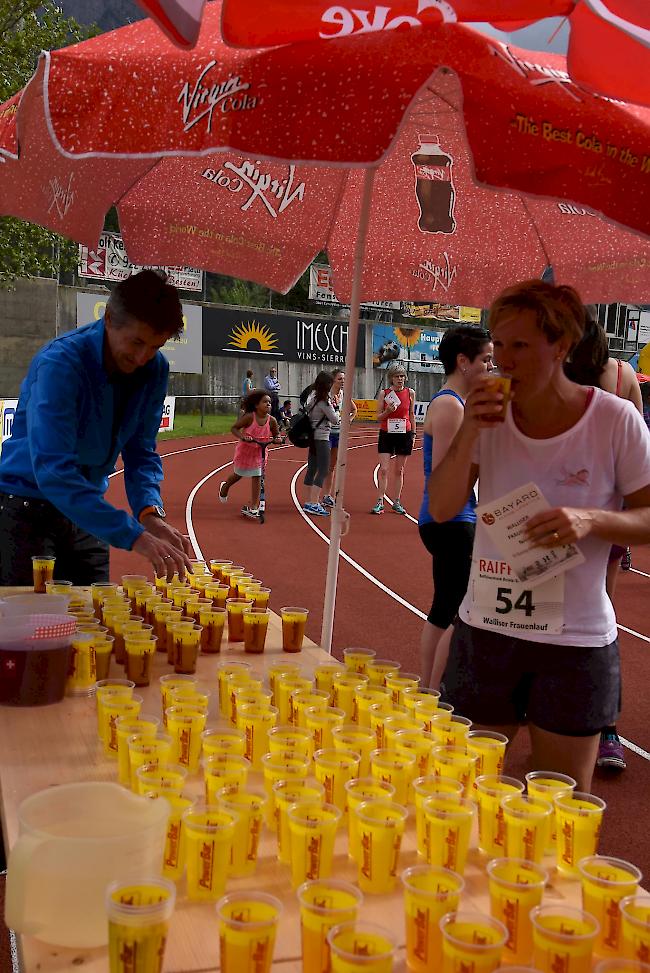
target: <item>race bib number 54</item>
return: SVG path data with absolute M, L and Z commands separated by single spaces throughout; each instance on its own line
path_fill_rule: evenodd
M 562 633 L 564 621 L 564 574 L 560 575 L 533 588 L 528 587 L 525 582 L 519 582 L 506 561 L 478 557 L 473 560 L 469 586 L 470 604 L 470 624 L 482 628 L 496 630 L 515 637 L 535 632 L 550 634 Z

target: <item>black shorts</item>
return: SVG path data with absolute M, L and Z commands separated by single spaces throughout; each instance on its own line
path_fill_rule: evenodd
M 434 595 L 428 618 L 429 623 L 445 630 L 453 622 L 468 586 L 475 529 L 475 523 L 451 521 L 444 523 L 428 523 L 419 526 L 419 532 L 423 543 L 432 556 Z
M 590 736 L 599 733 L 604 727 L 615 724 L 620 711 L 621 691 L 619 649 L 617 640 L 606 646 L 582 647 L 532 642 L 473 627 L 459 620 L 455 627 L 444 677 L 445 700 L 454 706 L 455 711 L 477 723 L 495 726 L 529 722 L 549 732 L 570 736 Z
M 389 454 L 393 457 L 398 455 L 401 456 L 410 456 L 412 452 L 415 437 L 413 432 L 399 433 L 390 433 L 380 429 L 378 441 L 378 454 Z

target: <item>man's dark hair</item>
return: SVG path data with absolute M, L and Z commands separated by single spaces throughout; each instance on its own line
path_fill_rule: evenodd
M 112 290 L 107 303 L 113 324 L 118 328 L 127 324 L 130 317 L 147 324 L 156 334 L 179 338 L 183 330 L 183 316 L 181 304 L 176 287 L 166 282 L 166 278 L 152 270 L 144 270 L 118 283 Z
M 486 343 L 491 342 L 491 336 L 488 330 L 478 325 L 461 324 L 448 328 L 445 332 L 439 346 L 438 356 L 444 367 L 445 375 L 451 375 L 457 369 L 457 355 L 464 354 L 471 363 L 482 350 Z

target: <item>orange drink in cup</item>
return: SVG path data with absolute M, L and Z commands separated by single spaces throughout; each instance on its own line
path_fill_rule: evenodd
M 231 970 L 240 973 L 270 973 L 276 937 L 278 922 L 283 910 L 281 900 L 262 892 L 241 891 L 224 896 L 217 904 L 216 908 L 219 926 L 220 963 L 222 971 Z
M 368 684 L 368 676 L 360 673 L 345 670 L 340 673 L 335 673 L 332 678 L 331 695 L 331 702 L 334 707 L 343 709 L 346 714 L 347 722 L 352 722 L 355 714 L 355 696 L 358 690 Z
M 185 837 L 187 872 L 186 877 L 188 898 L 193 901 L 217 901 L 224 893 L 230 863 L 236 823 L 236 815 L 223 808 L 199 803 L 183 813 L 182 820 Z
M 253 579 L 252 573 L 245 572 L 235 577 L 235 581 L 234 588 L 236 597 L 244 597 L 248 583 Z
M 196 801 L 190 798 L 185 798 L 167 791 L 164 796 L 170 807 L 163 856 L 162 874 L 167 878 L 177 881 L 183 876 L 185 869 L 186 857 L 184 831 L 182 824 L 182 814 L 195 805 Z M 150 790 L 146 796 L 152 800 L 162 796 Z
M 217 668 L 217 672 L 219 687 L 219 707 L 220 713 L 223 718 L 228 718 L 230 713 L 230 705 L 227 681 L 230 675 L 239 672 L 242 682 L 247 675 L 249 682 L 252 678 L 251 673 L 251 664 L 248 662 L 241 662 L 226 662 L 218 664 Z
M 473 795 L 473 786 L 475 778 L 475 768 L 477 757 L 465 747 L 458 747 L 446 746 L 433 748 L 430 755 L 432 769 L 434 774 L 459 780 L 463 784 L 465 797 Z
M 174 883 L 164 878 L 144 878 L 130 882 L 118 881 L 111 883 L 106 891 L 106 907 L 109 933 L 108 954 L 110 973 L 124 973 L 126 956 L 137 957 L 137 965 L 130 966 L 135 972 L 150 973 L 162 969 L 170 919 L 175 906 L 176 892 Z
M 363 901 L 363 895 L 356 887 L 347 882 L 334 879 L 318 879 L 305 882 L 296 890 L 300 907 L 302 956 L 303 973 L 330 973 L 331 965 L 327 934 L 335 925 L 356 920 L 359 908 Z
M 619 907 L 622 918 L 622 936 L 623 944 L 622 955 L 628 959 L 644 963 L 650 956 L 650 895 L 643 893 L 638 893 L 626 897 L 620 901 Z
M 392 891 L 396 882 L 401 844 L 409 811 L 402 805 L 391 801 L 371 800 L 359 804 L 355 809 L 359 845 L 358 870 L 358 884 L 362 891 L 374 894 L 384 894 Z
M 484 730 L 469 730 L 465 744 L 469 750 L 477 756 L 476 769 L 476 776 L 487 775 L 498 775 L 502 773 L 508 738 L 504 735 L 496 732 Z
M 459 911 L 445 914 L 440 921 L 443 954 L 442 973 L 458 973 L 462 970 L 470 970 L 474 973 L 492 973 L 500 964 L 502 952 L 507 936 L 507 930 L 503 924 L 490 916 L 479 913 Z
M 238 704 L 237 715 L 237 727 L 244 732 L 246 741 L 246 750 L 245 755 L 250 761 L 254 770 L 262 771 L 262 758 L 269 749 L 268 738 L 269 730 L 273 728 L 277 720 L 278 711 L 276 707 L 268 706 L 258 702 Z
M 244 757 L 230 753 L 218 753 L 204 758 L 202 762 L 204 779 L 206 803 L 211 804 L 217 804 L 217 794 L 224 786 L 231 786 L 237 789 L 245 789 L 251 767 L 250 761 Z
M 508 938 L 504 946 L 504 957 L 514 963 L 526 963 L 531 961 L 533 950 L 533 934 L 530 913 L 533 908 L 541 904 L 543 893 L 548 880 L 548 872 L 538 864 L 518 858 L 498 858 L 489 862 L 487 866 L 491 915 L 501 921 L 508 930 Z
M 94 694 L 97 678 L 96 653 L 92 633 L 77 632 L 72 636 L 65 692 L 67 696 L 89 696 Z
M 95 697 L 97 717 L 97 727 L 99 740 L 103 740 L 106 725 L 104 717 L 103 706 L 104 700 L 109 697 L 128 699 L 132 697 L 135 686 L 135 682 L 124 679 L 105 679 L 97 682 L 95 688 Z
M 291 695 L 293 691 L 298 689 L 309 690 L 313 688 L 313 679 L 291 672 L 286 673 L 281 673 L 276 677 L 275 684 L 275 705 L 278 709 L 278 723 L 283 725 L 293 723 L 293 713 L 291 703 Z
M 229 597 L 226 601 L 228 628 L 228 640 L 231 642 L 244 642 L 244 612 L 253 607 L 253 603 L 251 599 L 245 598 Z
M 241 877 L 253 874 L 256 869 L 260 836 L 264 820 L 265 809 L 269 799 L 264 794 L 230 783 L 216 792 L 216 803 L 220 806 L 234 814 L 237 819 L 234 833 L 232 855 L 229 872 L 231 877 Z
M 384 685 L 391 691 L 393 703 L 398 705 L 402 705 L 402 694 L 405 689 L 418 689 L 420 682 L 420 675 L 413 673 L 404 673 L 400 671 L 385 675 Z
M 199 612 L 199 623 L 202 629 L 201 636 L 201 652 L 208 654 L 215 654 L 220 652 L 223 635 L 227 614 L 225 609 L 205 606 Z
M 405 730 L 419 732 L 424 730 L 423 723 L 412 719 L 406 712 L 402 713 L 392 712 L 385 717 L 383 726 L 384 736 L 384 747 L 391 749 L 396 749 L 396 736 L 400 731 Z
M 307 722 L 307 718 L 306 714 L 308 709 L 313 708 L 324 710 L 329 706 L 329 696 L 327 692 L 323 690 L 318 690 L 311 687 L 307 689 L 296 688 L 289 695 L 290 707 L 290 722 L 297 727 L 306 728 Z
M 486 421 L 495 422 L 502 422 L 505 418 L 506 413 L 511 394 L 511 376 L 498 368 L 494 368 L 488 375 L 485 385 L 486 389 L 492 392 L 499 392 L 504 397 L 500 408 L 496 408 L 493 414 L 485 417 Z
M 415 755 L 404 752 L 398 753 L 388 749 L 384 748 L 373 750 L 370 755 L 371 776 L 377 780 L 387 781 L 395 787 L 395 800 L 398 804 L 406 805 L 408 798 L 409 786 L 415 775 L 415 766 L 416 760 Z
M 393 740 L 395 748 L 398 752 L 404 751 L 415 755 L 416 761 L 414 771 L 415 775 L 421 777 L 428 776 L 432 773 L 431 758 L 431 753 L 437 743 L 432 735 L 423 730 L 402 729 L 395 733 Z
M 226 559 L 210 559 L 209 564 L 210 570 L 214 579 L 218 581 L 221 579 L 221 568 L 230 566 L 233 562 Z
M 309 610 L 305 608 L 292 606 L 280 608 L 282 624 L 282 647 L 285 652 L 293 653 L 301 651 L 302 647 Z
M 557 830 L 555 804 L 555 796 L 571 794 L 575 790 L 577 783 L 573 778 L 559 773 L 542 771 L 533 771 L 525 775 L 528 794 L 551 803 L 553 807 L 550 823 L 549 841 L 546 852 L 551 854 L 555 854 L 557 835 Z
M 511 794 L 502 798 L 501 803 L 505 824 L 505 853 L 508 858 L 524 859 L 532 862 L 541 863 L 548 841 L 552 805 L 547 801 L 525 794 Z
M 342 709 L 330 706 L 325 708 L 315 707 L 308 707 L 305 713 L 307 727 L 313 738 L 312 750 L 316 751 L 320 749 L 329 749 L 334 748 L 333 729 L 344 724 L 347 715 Z
M 480 850 L 490 857 L 505 857 L 505 844 L 506 830 L 504 814 L 501 802 L 503 797 L 514 794 L 523 794 L 524 784 L 517 779 L 502 775 L 483 775 L 476 778 L 474 786 L 474 794 L 478 811 L 478 845 Z
M 564 875 L 575 877 L 579 876 L 578 863 L 581 859 L 597 853 L 602 820 L 606 806 L 605 802 L 593 795 L 581 792 L 574 791 L 568 794 L 562 794 L 555 797 L 555 804 L 557 828 L 557 845 L 556 849 L 558 870 Z
M 428 797 L 448 795 L 459 798 L 463 796 L 463 788 L 460 782 L 449 778 L 437 777 L 433 775 L 427 775 L 413 779 L 412 786 L 413 802 L 415 806 L 416 830 L 416 845 L 418 854 L 423 858 L 427 858 L 427 850 L 431 841 L 430 830 L 426 821 L 424 805 Z
M 375 800 L 392 802 L 396 790 L 390 783 L 376 780 L 370 777 L 353 778 L 346 782 L 345 787 L 348 812 L 348 857 L 358 863 L 361 855 L 361 850 L 359 841 L 358 822 L 355 811 L 362 803 Z
M 620 859 L 594 855 L 581 860 L 578 865 L 581 880 L 583 908 L 598 920 L 600 927 L 594 948 L 596 955 L 613 957 L 621 955 L 623 943 L 622 932 L 622 919 L 619 904 L 623 898 L 637 894 L 642 875 L 640 870 L 630 863 Z
M 262 765 L 264 785 L 269 801 L 267 811 L 269 824 L 273 822 L 275 809 L 273 790 L 273 785 L 280 781 L 290 781 L 294 782 L 303 781 L 309 773 L 311 763 L 309 759 L 298 755 L 292 751 L 265 754 L 262 759 Z
M 359 768 L 360 758 L 358 753 L 352 751 L 333 748 L 316 750 L 313 757 L 314 769 L 314 776 L 325 787 L 325 797 L 326 801 L 338 807 L 344 814 L 347 810 L 345 784 L 350 780 L 359 776 Z
M 341 924 L 332 928 L 326 936 L 330 949 L 332 973 L 391 973 L 397 948 L 397 939 L 393 934 L 378 924 L 358 920 Z
M 331 695 L 332 678 L 337 673 L 344 672 L 344 666 L 335 660 L 331 662 L 324 663 L 315 667 L 314 672 L 315 685 L 318 690 L 326 692 Z
M 271 663 L 266 669 L 268 684 L 272 694 L 272 705 L 278 706 L 276 691 L 276 680 L 278 676 L 285 674 L 301 675 L 301 668 L 298 663 L 290 661 L 281 661 L 276 663 Z
M 113 649 L 114 637 L 106 635 L 102 635 L 94 638 L 94 644 L 96 659 L 96 673 L 98 681 L 103 681 L 109 679 L 111 657 Z
M 437 793 L 424 800 L 423 805 L 425 821 L 425 856 L 427 864 L 450 869 L 462 875 L 465 869 L 470 843 L 475 810 L 475 805 L 468 799 L 447 793 Z
M 271 827 L 275 827 L 277 839 L 277 855 L 278 861 L 289 864 L 291 860 L 291 838 L 287 813 L 289 808 L 299 803 L 325 804 L 325 787 L 317 781 L 309 779 L 304 780 L 290 779 L 277 781 L 272 787 L 273 803 L 274 810 L 272 815 L 266 815 Z
M 370 774 L 370 754 L 375 748 L 376 738 L 374 733 L 368 728 L 359 727 L 354 724 L 345 724 L 333 728 L 332 735 L 335 751 L 346 751 L 358 754 L 359 758 L 358 773 L 354 776 L 365 777 Z
M 198 770 L 201 747 L 201 735 L 205 727 L 207 718 L 205 713 L 198 710 L 181 712 L 179 707 L 173 706 L 166 710 L 168 732 L 172 738 L 172 744 L 171 761 L 186 767 L 190 773 L 194 773 Z
M 164 725 L 166 726 L 166 710 L 171 704 L 171 692 L 176 689 L 182 687 L 190 687 L 192 691 L 196 688 L 198 681 L 196 675 L 188 675 L 169 673 L 159 677 L 159 682 L 161 697 L 163 720 Z
M 142 696 L 133 694 L 129 699 L 122 696 L 105 696 L 102 702 L 102 717 L 103 721 L 102 738 L 104 755 L 111 758 L 117 759 L 117 722 L 120 717 L 136 718 L 139 716 L 143 700 Z
M 244 642 L 244 652 L 254 654 L 260 654 L 264 652 L 270 615 L 269 609 L 250 607 L 244 611 L 243 616 Z
M 54 572 L 55 558 L 43 555 L 32 557 L 33 575 L 33 587 L 35 593 L 46 593 L 46 584 L 52 581 Z
M 145 737 L 152 738 L 156 736 L 160 725 L 160 720 L 155 716 L 141 713 L 137 718 L 119 717 L 116 724 L 118 768 L 118 780 L 125 787 L 131 787 L 131 779 L 129 749 L 129 740 L 135 733 Z
M 237 754 L 241 756 L 245 756 L 246 740 L 243 731 L 232 727 L 219 727 L 204 730 L 202 734 L 202 753 L 204 757 L 208 757 L 218 753 L 230 753 Z
M 248 596 L 252 598 L 255 608 L 268 608 L 270 597 L 271 589 L 263 586 L 254 589 L 248 588 L 249 595 Z
M 342 811 L 333 804 L 308 802 L 303 801 L 295 804 L 288 808 L 287 813 L 289 825 L 292 885 L 295 890 L 304 882 L 311 879 L 329 878 L 331 874 L 334 852 L 335 837 Z
M 385 687 L 365 685 L 356 688 L 354 695 L 352 717 L 351 722 L 356 723 L 360 726 L 370 728 L 371 724 L 370 711 L 370 707 L 376 704 L 384 705 L 386 709 L 392 709 L 392 697 L 390 691 Z
M 555 973 L 559 968 L 565 973 L 591 973 L 593 948 L 599 929 L 599 924 L 595 917 L 584 911 L 560 903 L 551 905 L 541 905 L 533 908 L 530 914 L 533 930 L 533 964 L 543 973 Z
M 159 766 L 164 767 L 169 763 L 170 759 L 172 741 L 170 735 L 159 733 L 152 737 L 138 732 L 130 736 L 127 741 L 130 772 L 130 787 L 137 794 L 138 786 L 137 770 L 142 766 Z
M 439 922 L 447 913 L 456 911 L 465 885 L 463 877 L 448 869 L 423 865 L 418 865 L 403 870 L 401 877 L 404 893 L 406 936 L 406 962 L 409 969 L 415 973 L 429 973 L 440 968 L 442 961 L 442 935 Z

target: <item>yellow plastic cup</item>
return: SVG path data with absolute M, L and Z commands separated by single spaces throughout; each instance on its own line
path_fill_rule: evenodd
M 289 824 L 287 813 L 289 808 L 295 804 L 300 803 L 325 804 L 325 787 L 317 781 L 281 780 L 274 784 L 272 789 L 274 810 L 272 817 L 277 837 L 277 855 L 278 861 L 289 864 L 291 860 L 291 842 Z
M 183 813 L 182 819 L 185 836 L 187 860 L 186 871 L 187 895 L 192 901 L 217 901 L 224 893 L 228 871 L 230 864 L 236 821 L 236 815 L 220 807 L 203 804 L 198 804 Z
M 650 960 L 650 895 L 644 893 L 628 896 L 621 900 L 619 904 L 622 921 L 623 956 L 627 959 L 645 963 Z
M 385 686 L 385 681 L 386 677 L 396 673 L 401 669 L 401 663 L 392 660 L 380 659 L 374 659 L 366 664 L 366 673 L 369 678 L 369 686 L 375 687 L 378 686 Z
M 641 871 L 631 863 L 620 859 L 596 855 L 582 859 L 578 864 L 582 888 L 582 907 L 599 921 L 600 929 L 594 947 L 596 955 L 606 957 L 620 956 L 622 951 L 622 919 L 619 907 L 620 900 L 637 893 L 642 877 Z
M 152 659 L 156 651 L 157 638 L 153 637 L 132 639 L 125 637 L 125 673 L 127 677 L 133 680 L 138 687 L 150 685 Z
M 367 684 L 355 691 L 353 705 L 353 717 L 352 722 L 367 728 L 371 728 L 370 707 L 375 704 L 379 705 L 383 704 L 386 712 L 392 709 L 392 696 L 390 692 L 386 687 L 380 686 L 371 686 Z
M 139 734 L 143 737 L 154 738 L 160 726 L 160 720 L 155 716 L 141 713 L 137 718 L 119 717 L 116 723 L 118 771 L 118 782 L 126 787 L 131 787 L 131 778 L 128 740 L 135 734 Z
M 203 768 L 206 804 L 214 805 L 218 804 L 217 795 L 224 786 L 231 786 L 236 789 L 246 789 L 248 778 L 251 767 L 250 761 L 245 757 L 230 753 L 218 753 L 203 759 Z
M 195 690 L 198 683 L 198 678 L 194 675 L 178 675 L 174 673 L 169 673 L 159 677 L 159 683 L 161 696 L 163 723 L 166 727 L 166 711 L 171 705 L 171 692 L 179 688 L 190 687 L 187 692 Z
M 491 973 L 499 966 L 503 947 L 507 938 L 507 930 L 501 922 L 489 916 L 477 913 L 458 911 L 445 914 L 440 921 L 443 957 L 442 973 L 460 973 L 465 970 L 475 973 Z
M 108 695 L 103 697 L 102 704 L 103 734 L 102 738 L 104 755 L 111 758 L 117 759 L 118 744 L 117 739 L 117 722 L 120 717 L 125 717 L 131 719 L 137 718 L 140 713 L 143 700 L 142 696 L 133 694 L 129 697 Z
M 168 735 L 159 733 L 153 736 L 143 735 L 138 732 L 129 737 L 127 742 L 130 771 L 130 785 L 132 790 L 137 793 L 138 787 L 137 771 L 139 767 L 146 765 L 150 767 L 157 766 L 165 767 L 170 761 L 170 757 L 172 745 L 172 738 Z
M 482 730 L 470 730 L 467 735 L 466 744 L 468 750 L 477 755 L 476 770 L 476 776 L 489 775 L 498 775 L 502 774 L 508 738 L 503 734 L 492 731 Z
M 244 637 L 244 652 L 251 654 L 260 654 L 264 652 L 270 615 L 269 609 L 263 608 L 256 608 L 254 606 L 245 610 L 243 615 Z
M 171 627 L 174 643 L 174 669 L 176 673 L 187 674 L 193 674 L 196 670 L 202 630 L 201 626 L 194 624 L 188 629 L 185 622 L 174 623 Z
M 334 852 L 335 837 L 342 810 L 331 804 L 302 801 L 291 806 L 286 810 L 289 824 L 292 885 L 295 890 L 306 880 L 330 878 Z
M 558 870 L 564 875 L 579 877 L 578 863 L 581 859 L 597 853 L 603 815 L 607 804 L 595 795 L 574 791 L 569 794 L 562 794 L 554 798 L 557 827 L 557 845 L 556 849 Z
M 354 724 L 344 724 L 333 728 L 332 735 L 335 750 L 352 752 L 358 754 L 359 758 L 358 773 L 354 776 L 365 777 L 370 774 L 370 754 L 376 747 L 376 736 L 369 728 L 360 727 Z
M 101 617 L 101 607 L 104 601 L 107 597 L 116 596 L 118 589 L 117 583 L 101 583 L 95 582 L 91 584 L 91 596 L 95 612 L 97 617 Z
M 406 939 L 406 964 L 415 973 L 430 973 L 434 970 L 439 970 L 442 962 L 442 935 L 439 922 L 447 913 L 456 911 L 465 885 L 463 877 L 448 869 L 423 865 L 418 865 L 404 870 L 401 875 L 404 892 Z
M 213 607 L 216 610 L 226 610 L 226 601 L 229 596 L 229 585 L 225 585 L 218 583 L 207 584 L 204 589 L 205 596 L 212 599 Z
M 278 723 L 282 725 L 289 724 L 293 724 L 293 714 L 291 706 L 291 694 L 296 690 L 312 690 L 313 686 L 313 682 L 311 678 L 291 672 L 277 674 L 275 681 L 275 705 L 278 709 Z
M 167 708 L 167 728 L 172 740 L 171 761 L 187 767 L 190 773 L 196 773 L 199 767 L 202 740 L 201 735 L 205 727 L 207 718 L 205 713 L 197 710 L 181 712 L 179 706 L 173 706 Z
M 473 796 L 473 787 L 475 779 L 475 770 L 477 757 L 465 747 L 444 746 L 432 748 L 430 759 L 434 774 L 459 780 L 463 784 L 465 797 Z
M 252 572 L 245 572 L 235 576 L 234 581 L 235 597 L 243 597 L 246 593 L 245 589 L 247 588 L 248 584 L 253 578 Z
M 397 752 L 413 753 L 416 759 L 414 770 L 415 775 L 420 777 L 429 776 L 432 772 L 431 754 L 436 744 L 434 737 L 424 729 L 401 729 L 394 733 L 393 742 L 394 747 Z
M 349 671 L 359 673 L 366 674 L 368 663 L 372 661 L 376 658 L 376 651 L 371 649 L 356 647 L 352 647 L 343 649 L 343 657 L 345 668 Z
M 318 709 L 326 709 L 329 705 L 329 695 L 325 690 L 309 689 L 294 689 L 290 694 L 290 722 L 294 725 L 298 727 L 306 728 L 306 710 L 311 707 Z
M 332 973 L 391 973 L 397 948 L 397 940 L 393 934 L 377 924 L 358 921 L 343 923 L 332 928 L 326 936 L 330 949 Z
M 251 664 L 247 662 L 229 662 L 225 663 L 220 663 L 217 667 L 217 672 L 219 687 L 219 699 L 220 713 L 223 718 L 229 718 L 230 712 L 230 705 L 228 693 L 228 680 L 231 675 L 238 673 L 242 681 L 247 674 L 249 680 L 252 679 L 251 670 Z
M 332 748 L 319 750 L 314 753 L 313 760 L 315 777 L 325 788 L 325 802 L 335 805 L 343 813 L 347 813 L 347 808 L 345 784 L 350 780 L 359 776 L 360 757 L 358 753 L 348 750 Z
M 211 559 L 209 563 L 210 570 L 213 576 L 216 580 L 220 580 L 222 568 L 232 565 L 232 561 L 225 559 Z
M 331 702 L 333 707 L 343 709 L 346 715 L 346 722 L 352 722 L 355 714 L 355 697 L 356 691 L 368 683 L 369 677 L 363 674 L 345 670 L 341 673 L 337 673 L 332 677 Z
M 237 819 L 235 827 L 229 875 L 233 877 L 240 877 L 253 874 L 256 869 L 260 837 L 265 815 L 265 809 L 268 802 L 266 795 L 230 783 L 216 792 L 216 803 L 235 815 Z
M 286 725 L 271 727 L 268 731 L 268 751 L 272 753 L 281 752 L 294 752 L 299 756 L 311 759 L 313 736 L 308 729 Z
M 208 757 L 218 753 L 231 753 L 245 756 L 246 742 L 244 733 L 240 729 L 229 727 L 220 727 L 203 730 L 202 736 L 202 756 Z
M 94 695 L 97 678 L 96 651 L 92 634 L 77 631 L 71 641 L 70 655 L 65 690 L 66 695 L 76 697 Z
M 609 959 L 598 962 L 594 968 L 594 973 L 650 973 L 650 964 L 627 959 Z M 507 973 L 518 973 L 518 971 L 510 968 Z
M 108 917 L 109 939 L 108 953 L 110 973 L 124 973 L 128 970 L 138 973 L 155 973 L 162 969 L 170 919 L 175 906 L 176 892 L 174 884 L 165 878 L 143 878 L 137 882 L 127 883 L 121 881 L 111 882 L 106 891 L 106 909 Z
M 382 750 L 386 746 L 384 726 L 387 719 L 397 717 L 407 717 L 407 712 L 405 707 L 396 710 L 392 702 L 392 698 L 389 697 L 388 702 L 383 700 L 377 703 L 371 704 L 369 708 L 370 729 L 375 733 L 377 741 L 377 748 Z
M 212 606 L 201 608 L 199 612 L 199 623 L 202 629 L 201 636 L 201 652 L 207 654 L 215 654 L 220 653 L 227 613 L 225 609 Z
M 474 785 L 474 791 L 478 813 L 478 849 L 490 857 L 505 857 L 505 840 L 506 830 L 504 814 L 501 801 L 504 796 L 515 794 L 523 794 L 525 784 L 514 778 L 502 775 L 483 775 L 476 778 Z
M 114 640 L 113 636 L 104 635 L 94 639 L 94 644 L 96 660 L 96 672 L 98 681 L 104 681 L 109 679 L 111 658 L 113 650 Z
M 557 835 L 557 820 L 554 801 L 556 796 L 570 794 L 576 789 L 577 783 L 573 778 L 559 773 L 540 771 L 526 773 L 525 778 L 529 795 L 543 799 L 551 803 L 554 809 L 551 816 L 549 840 L 546 850 L 547 854 L 555 854 Z
M 360 858 L 360 848 L 357 816 L 355 810 L 363 803 L 376 800 L 392 802 L 394 797 L 395 789 L 390 783 L 376 780 L 368 776 L 361 778 L 354 778 L 346 782 L 345 786 L 348 811 L 348 834 L 349 838 L 348 847 L 348 857 L 358 863 Z
M 297 663 L 289 661 L 282 661 L 277 663 L 273 663 L 266 667 L 266 673 L 269 687 L 272 693 L 272 704 L 278 706 L 277 696 L 276 679 L 283 674 L 300 676 L 302 672 L 301 668 Z
M 450 869 L 462 875 L 465 869 L 470 843 L 475 810 L 475 804 L 466 798 L 446 793 L 429 796 L 423 803 L 425 822 L 425 856 L 427 864 Z
M 327 707 L 323 709 L 311 707 L 305 713 L 307 729 L 311 732 L 313 741 L 312 745 L 313 751 L 333 748 L 334 744 L 332 733 L 334 728 L 343 725 L 346 718 L 345 713 L 342 709 L 334 707 Z
M 327 935 L 331 929 L 340 924 L 355 921 L 363 901 L 363 896 L 359 889 L 347 882 L 332 879 L 306 881 L 296 890 L 300 907 L 302 955 L 302 965 L 303 973 L 330 973 L 331 965 L 330 949 L 327 940 Z
M 240 891 L 225 896 L 218 901 L 216 907 L 219 925 L 220 963 L 222 971 L 236 971 L 240 973 L 270 973 L 279 919 L 284 909 L 280 900 L 263 892 Z
M 374 779 L 391 783 L 395 788 L 395 803 L 403 805 L 407 804 L 410 784 L 415 776 L 415 768 L 416 760 L 415 755 L 404 752 L 398 753 L 384 748 L 372 751 L 370 757 L 371 775 Z
M 403 673 L 400 668 L 400 671 L 389 674 L 385 676 L 384 684 L 391 692 L 393 703 L 396 705 L 403 705 L 402 694 L 405 689 L 415 689 L 419 688 L 421 678 L 418 674 L 412 673 Z
M 508 931 L 508 937 L 504 947 L 504 957 L 514 963 L 523 964 L 531 961 L 533 952 L 533 933 L 530 913 L 533 908 L 541 904 L 543 893 L 548 880 L 548 872 L 538 864 L 518 858 L 498 858 L 489 862 L 487 867 L 490 901 L 490 908 L 492 916 L 502 922 Z
M 460 798 L 463 794 L 463 788 L 460 782 L 449 778 L 437 777 L 433 775 L 427 775 L 415 779 L 412 783 L 413 800 L 415 807 L 416 829 L 416 845 L 418 854 L 423 858 L 427 858 L 427 849 L 431 839 L 427 826 L 424 807 L 424 803 L 429 797 L 449 795 Z
M 280 610 L 282 625 L 282 647 L 283 651 L 291 653 L 300 652 L 303 644 L 306 626 L 309 610 L 301 607 L 291 606 L 281 608 Z M 261 591 L 256 594 L 256 604 L 261 593 Z
M 32 556 L 33 576 L 33 587 L 34 593 L 46 593 L 46 584 L 52 581 L 54 572 L 55 558 L 44 556 Z
M 440 746 L 467 748 L 468 736 L 473 722 L 465 717 L 455 714 L 448 714 L 439 710 L 430 716 L 431 727 L 430 731 Z
M 261 709 L 271 709 L 271 692 L 249 682 L 234 687 L 230 695 L 231 701 L 231 707 L 230 720 L 231 724 L 237 727 L 239 725 L 238 718 L 240 708 L 245 705 L 254 705 Z
M 268 731 L 273 728 L 277 721 L 278 711 L 276 707 L 268 706 L 257 703 L 239 703 L 237 710 L 237 727 L 245 734 L 246 746 L 245 755 L 251 763 L 253 770 L 258 771 L 262 770 L 262 758 L 269 749 Z
M 304 780 L 308 775 L 311 764 L 309 759 L 298 755 L 293 751 L 278 752 L 265 754 L 262 759 L 262 767 L 265 790 L 269 798 L 268 819 L 272 823 L 275 810 L 273 790 L 273 785 L 279 781 L 287 780 L 296 781 Z
M 159 765 L 144 765 L 136 770 L 137 786 L 137 793 L 144 795 L 151 793 L 164 797 L 172 795 L 180 796 L 188 774 L 187 768 L 176 765 L 167 764 L 164 768 Z
M 179 707 L 189 707 L 203 712 L 208 713 L 211 695 L 211 691 L 196 684 L 187 684 L 184 686 L 178 686 L 171 689 L 168 694 L 169 701 L 168 708 L 172 706 Z
M 420 718 L 416 710 L 416 705 L 421 702 L 423 704 L 422 711 L 433 713 L 437 710 L 438 703 L 441 694 L 440 691 L 419 685 L 418 687 L 407 687 L 402 692 L 402 703 L 406 708 L 410 716 L 414 718 Z
M 358 870 L 358 883 L 362 891 L 374 894 L 383 894 L 391 892 L 395 887 L 401 844 L 409 811 L 401 804 L 391 801 L 371 800 L 359 804 L 355 809 L 359 845 Z
M 174 881 L 178 881 L 184 874 L 186 862 L 185 838 L 182 817 L 184 813 L 196 804 L 195 799 L 185 798 L 173 793 L 165 792 L 164 797 L 170 808 L 164 845 L 162 871 L 164 876 Z M 150 790 L 146 795 L 151 798 L 156 798 L 162 796 Z
M 587 912 L 561 904 L 541 905 L 531 909 L 530 918 L 533 928 L 533 964 L 543 973 L 555 973 L 558 969 L 565 973 L 591 973 L 593 948 L 599 929 L 598 921 Z
M 225 689 L 227 708 L 225 716 L 232 726 L 236 726 L 238 693 L 241 689 L 241 702 L 248 702 L 263 698 L 261 681 L 253 678 L 250 673 L 239 671 L 228 674 L 225 680 Z
M 228 638 L 229 642 L 244 642 L 244 612 L 253 607 L 253 600 L 246 598 L 228 597 L 226 601 L 228 628 Z
M 263 586 L 255 589 L 248 588 L 251 597 L 255 608 L 268 608 L 270 597 L 271 589 Z
M 344 668 L 340 663 L 336 662 L 325 663 L 315 667 L 314 672 L 315 685 L 317 689 L 331 694 L 332 679 L 335 674 L 343 672 Z
M 501 803 L 505 825 L 505 851 L 506 857 L 541 863 L 549 838 L 551 817 L 553 808 L 549 802 L 529 795 L 513 794 L 502 798 Z
M 422 721 L 412 719 L 406 712 L 402 713 L 397 713 L 393 712 L 386 716 L 383 723 L 384 741 L 383 747 L 390 749 L 396 749 L 396 735 L 402 730 L 412 730 L 419 733 L 425 729 Z

